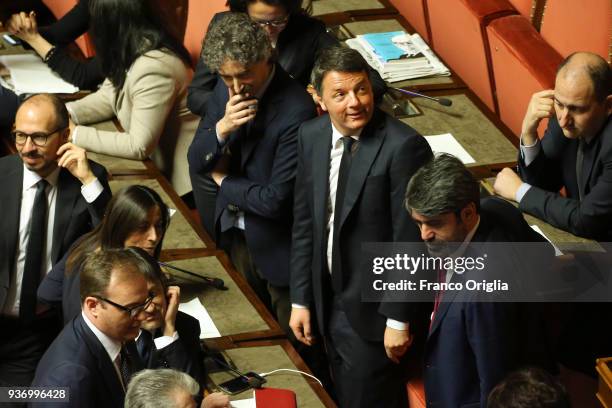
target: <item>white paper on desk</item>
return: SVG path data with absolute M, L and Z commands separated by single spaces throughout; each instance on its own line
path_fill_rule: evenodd
M 196 297 L 187 303 L 181 303 L 179 306 L 179 310 L 195 318 L 199 321 L 201 330 L 200 339 L 205 339 L 210 338 L 221 337 L 221 335 L 211 318 L 209 314 L 200 301 L 199 298 Z
M 563 253 L 556 245 L 555 246 L 552 242 L 544 233 L 540 228 L 539 226 L 535 225 L 531 225 L 530 227 L 535 231 L 538 233 L 548 241 L 553 247 L 555 251 L 555 256 L 559 256 L 564 254 Z
M 250 399 L 246 399 L 231 401 L 229 405 L 233 408 L 256 408 L 256 403 L 255 398 L 251 398 Z
M 424 136 L 434 153 L 448 153 L 458 158 L 465 164 L 476 163 L 473 158 L 450 133 L 428 136 Z
M 172 217 L 177 211 L 177 210 L 172 208 L 168 208 L 169 217 Z
M 80 90 L 62 79 L 49 68 L 37 55 L 31 54 L 20 54 L 16 55 L 0 56 L 0 63 L 7 67 L 10 73 L 16 94 L 45 92 L 48 93 L 74 93 Z

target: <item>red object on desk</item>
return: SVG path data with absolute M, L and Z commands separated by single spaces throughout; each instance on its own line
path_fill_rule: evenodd
M 287 389 L 269 388 L 262 388 L 260 389 L 255 389 L 255 400 L 257 408 L 297 408 L 296 394 L 292 391 Z

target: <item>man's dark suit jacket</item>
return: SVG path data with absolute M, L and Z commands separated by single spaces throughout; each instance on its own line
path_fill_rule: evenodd
M 275 75 L 258 104 L 258 111 L 253 123 L 245 125 L 230 135 L 227 144 L 231 153 L 229 176 L 223 180 L 217 196 L 215 218 L 216 227 L 219 228 L 219 219 L 223 210 L 245 211 L 245 236 L 251 255 L 264 277 L 274 286 L 289 286 L 289 258 L 291 242 L 291 207 L 297 155 L 297 131 L 301 123 L 315 116 L 315 107 L 311 98 L 301 85 L 289 77 L 283 69 L 277 65 Z M 205 174 L 213 169 L 224 150 L 218 144 L 215 127 L 217 122 L 223 117 L 229 91 L 223 82 L 218 81 L 206 117 L 201 121 L 188 153 L 190 173 Z M 198 188 L 194 182 L 194 191 Z
M 68 250 L 74 241 L 97 225 L 102 218 L 107 204 L 111 196 L 111 192 L 107 180 L 107 174 L 104 167 L 90 160 L 91 169 L 103 186 L 104 190 L 93 203 L 88 204 L 81 193 L 81 184 L 67 169 L 61 169 L 58 180 L 51 260 L 53 264 L 57 263 Z M 18 155 L 13 155 L 0 158 L 0 214 L 2 214 L 2 234 L 0 234 L 0 309 L 4 305 L 10 283 L 10 273 L 14 267 L 18 238 L 21 200 L 23 183 L 23 163 Z
M 426 341 L 424 359 L 424 378 L 427 406 L 445 408 L 468 407 L 486 407 L 488 393 L 510 371 L 522 364 L 549 364 L 544 355 L 547 346 L 539 333 L 533 333 L 537 309 L 530 308 L 529 304 L 522 304 L 484 301 L 474 292 L 465 290 L 444 292 Z M 498 265 L 505 265 L 504 270 L 515 271 L 520 260 L 519 253 L 506 259 L 496 259 L 494 265 L 490 264 L 493 252 L 489 243 L 517 242 L 542 242 L 543 238 L 531 229 L 515 207 L 499 198 L 489 198 L 481 200 L 480 223 L 464 256 L 480 256 L 484 253 L 490 253 L 486 264 L 490 271 Z M 464 282 L 471 277 L 467 273 L 462 275 L 454 273 L 451 282 Z M 540 253 L 541 257 L 554 257 L 554 251 L 550 247 L 548 253 Z M 538 355 L 532 355 L 535 349 Z
M 346 190 L 343 208 L 335 210 L 335 217 L 341 217 L 338 237 L 340 244 L 342 271 L 342 291 L 339 295 L 345 312 L 353 329 L 365 340 L 379 341 L 383 339 L 387 318 L 408 322 L 415 317 L 413 307 L 402 303 L 368 303 L 361 300 L 362 281 L 367 278 L 360 273 L 359 257 L 362 243 L 371 242 L 420 242 L 420 235 L 403 204 L 407 184 L 412 174 L 432 157 L 432 152 L 425 139 L 410 127 L 376 109 L 373 118 L 361 133 L 358 148 L 354 155 Z M 332 129 L 329 115 L 324 115 L 301 125 L 298 139 L 298 172 L 295 186 L 294 209 L 293 244 L 291 260 L 291 302 L 307 306 L 317 315 L 319 328 L 324 331 L 328 318 L 327 308 L 331 299 L 325 287 L 328 274 L 326 253 L 329 186 L 329 168 L 332 134 Z
M 540 153 L 529 166 L 525 166 L 524 160 L 519 156 L 520 174 L 524 182 L 533 185 L 520 202 L 520 209 L 544 220 L 554 226 L 580 236 L 606 241 L 612 241 L 612 117 L 609 117 L 600 133 L 596 135 L 584 152 L 583 177 L 584 197 L 579 201 L 579 191 L 576 174 L 576 158 L 579 141 L 565 138 L 554 115 L 550 120 L 547 130 L 542 140 Z M 566 190 L 566 197 L 560 196 L 559 191 L 564 186 Z
M 319 20 L 303 14 L 292 15 L 287 25 L 279 35 L 278 41 L 275 49 L 278 63 L 291 77 L 295 79 L 305 88 L 310 82 L 310 74 L 318 54 L 322 50 L 331 46 L 338 46 L 340 42 L 327 32 L 324 24 Z M 207 111 L 207 104 L 212 95 L 212 91 L 219 79 L 218 75 L 212 73 L 201 57 L 197 65 L 189 90 L 187 102 L 188 108 L 194 113 L 204 117 Z M 375 97 L 381 98 L 386 91 L 386 84 L 375 70 L 371 69 L 369 74 L 373 85 Z M 210 24 L 214 24 L 219 18 L 228 12 L 222 12 L 215 15 Z
M 52 407 L 123 408 L 125 394 L 114 364 L 100 342 L 89 328 L 80 314 L 68 324 L 64 328 L 45 353 L 38 365 L 32 387 L 69 387 L 70 396 L 69 403 L 45 404 L 31 404 L 31 406 Z

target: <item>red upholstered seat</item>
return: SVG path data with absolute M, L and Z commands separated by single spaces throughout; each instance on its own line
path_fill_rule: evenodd
M 564 57 L 575 51 L 590 51 L 599 54 L 610 62 L 610 47 L 612 36 L 612 2 L 608 0 L 590 0 L 586 1 L 566 0 L 547 0 L 542 22 L 541 35 L 546 41 Z
M 49 9 L 54 15 L 58 20 L 63 16 L 69 11 L 77 4 L 77 0 L 43 0 L 43 2 Z M 85 57 L 91 57 L 95 55 L 95 51 L 89 35 L 86 33 L 81 36 L 75 41 L 81 50 Z
M 490 21 L 503 16 L 518 13 L 507 0 L 428 0 L 427 5 L 432 36 L 432 42 L 435 52 L 442 57 L 445 61 L 465 82 L 484 103 L 493 111 L 495 110 L 494 96 L 487 56 L 488 49 L 485 28 Z
M 427 0 L 390 0 L 391 2 L 404 17 L 428 44 L 430 42 L 430 38 L 427 5 Z
M 501 120 L 519 137 L 523 117 L 532 94 L 543 89 L 553 89 L 556 69 L 562 58 L 560 54 L 547 44 L 526 18 L 522 16 L 507 16 L 491 22 L 487 29 L 494 78 L 499 106 L 499 113 Z
M 426 402 L 425 395 L 424 386 L 423 382 L 421 378 L 416 379 L 412 380 L 407 383 L 407 389 L 409 404 L 409 408 L 426 408 Z
M 191 56 L 195 64 L 199 58 L 202 46 L 203 39 L 210 21 L 215 14 L 226 9 L 226 0 L 190 0 L 188 9 L 187 26 L 185 32 L 184 44 Z

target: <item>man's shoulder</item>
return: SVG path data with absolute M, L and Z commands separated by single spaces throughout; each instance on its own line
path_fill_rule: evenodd
M 275 74 L 268 90 L 273 98 L 281 98 L 288 103 L 283 103 L 283 108 L 287 110 L 300 110 L 307 109 L 315 113 L 315 107 L 311 96 L 306 90 L 303 85 L 289 75 L 278 63 L 275 68 Z
M 481 199 L 480 205 L 481 227 L 478 228 L 483 230 L 489 241 L 504 242 L 544 242 L 544 239 L 529 226 L 523 216 L 522 212 L 511 203 L 499 197 L 488 197 Z
M 22 162 L 20 157 L 16 154 L 11 154 L 13 155 L 8 155 L 0 158 L 0 171 L 1 169 L 0 175 L 4 175 L 6 171 L 14 169 L 18 169 L 22 167 Z

